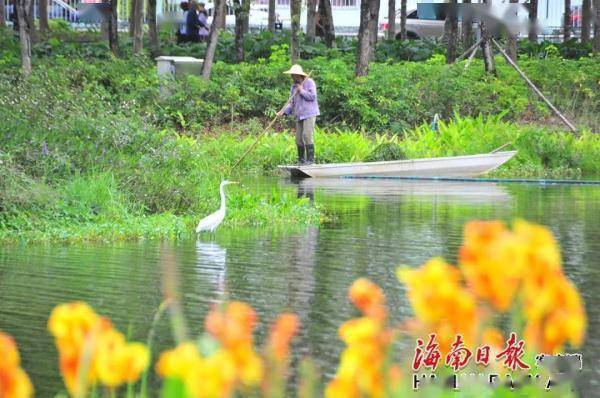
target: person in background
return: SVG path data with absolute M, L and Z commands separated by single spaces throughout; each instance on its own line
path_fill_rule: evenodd
M 198 16 L 200 25 L 199 32 L 199 38 L 201 42 L 206 42 L 208 39 L 209 32 L 208 17 L 208 13 L 205 8 L 205 4 L 201 2 L 198 5 Z
M 189 7 L 187 16 L 186 21 L 186 29 L 188 41 L 193 42 L 198 42 L 200 39 L 199 35 L 200 23 L 197 12 L 198 8 L 198 4 L 195 0 L 191 0 Z
M 187 34 L 187 16 L 188 14 L 189 4 L 187 1 L 183 1 L 180 3 L 180 7 L 183 12 L 183 21 L 180 25 L 177 31 L 177 44 L 180 44 L 185 42 L 188 41 Z
M 317 98 L 317 90 L 315 82 L 305 73 L 300 65 L 293 65 L 289 70 L 283 73 L 291 75 L 293 82 L 291 89 L 292 100 L 284 110 L 278 113 L 278 116 L 295 114 L 296 120 L 296 130 L 295 135 L 298 154 L 298 160 L 299 164 L 313 164 L 315 151 L 313 138 L 315 126 L 316 118 L 320 113 Z

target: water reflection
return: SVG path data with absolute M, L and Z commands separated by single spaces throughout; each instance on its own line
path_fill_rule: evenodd
M 307 178 L 290 181 L 297 185 L 298 196 L 307 196 L 313 199 L 315 190 L 325 194 L 347 194 L 383 198 L 394 200 L 401 196 L 410 195 L 408 196 L 442 197 L 447 201 L 451 201 L 463 203 L 508 202 L 511 198 L 510 194 L 505 187 L 496 183 L 486 182 L 478 183 L 454 181 L 387 179 L 349 178 Z
M 356 278 L 366 276 L 383 287 L 389 304 L 391 321 L 398 323 L 412 315 L 403 287 L 396 279 L 395 270 L 400 263 L 416 267 L 435 255 L 455 263 L 464 223 L 473 219 L 500 219 L 508 221 L 520 216 L 549 226 L 561 245 L 566 273 L 582 292 L 589 320 L 587 343 L 581 350 L 584 360 L 584 376 L 580 382 L 581 397 L 597 396 L 600 382 L 600 316 L 597 289 L 600 279 L 597 257 L 600 252 L 600 188 L 493 184 L 473 184 L 433 181 L 313 179 L 292 182 L 272 179 L 247 181 L 244 188 L 266 196 L 276 189 L 306 197 L 327 211 L 328 221 L 321 225 L 283 234 L 276 231 L 220 230 L 213 241 L 183 241 L 168 244 L 180 276 L 182 301 L 191 334 L 195 336 L 202 330 L 205 316 L 212 303 L 226 298 L 249 302 L 259 315 L 261 323 L 257 329 L 257 341 L 262 342 L 268 331 L 268 325 L 281 311 L 293 311 L 301 317 L 302 329 L 293 351 L 300 356 L 307 354 L 314 358 L 325 377 L 334 372 L 343 343 L 338 338 L 337 327 L 357 314 L 347 299 L 347 289 Z M 32 376 L 40 397 L 53 396 L 62 386 L 52 341 L 46 330 L 47 317 L 55 304 L 72 300 L 86 300 L 100 313 L 112 318 L 120 330 L 125 331 L 132 325 L 132 340 L 144 341 L 161 297 L 160 245 L 152 242 L 105 246 L 72 246 L 0 247 L 0 328 L 14 335 L 22 349 L 24 367 Z M 155 354 L 174 345 L 169 320 L 164 319 L 157 328 Z M 158 378 L 151 371 L 151 381 L 157 389 Z
M 197 265 L 196 269 L 197 273 L 211 283 L 214 288 L 213 292 L 216 297 L 215 301 L 221 301 L 225 295 L 226 289 L 226 270 L 227 250 L 222 248 L 215 242 L 207 242 L 197 241 L 196 244 Z

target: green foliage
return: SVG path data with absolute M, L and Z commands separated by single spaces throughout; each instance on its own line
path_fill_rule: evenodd
M 546 40 L 536 43 L 534 43 L 528 40 L 523 40 L 519 42 L 519 54 L 525 55 L 529 57 L 537 58 L 560 57 L 566 59 L 575 59 L 575 60 L 586 57 L 589 57 L 592 52 L 592 42 L 582 43 L 574 38 L 566 42 L 554 43 Z

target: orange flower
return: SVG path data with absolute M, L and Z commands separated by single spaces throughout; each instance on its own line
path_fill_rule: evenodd
M 71 395 L 78 395 L 85 392 L 88 387 L 99 382 L 111 387 L 115 387 L 127 382 L 132 382 L 138 379 L 140 375 L 147 366 L 149 361 L 149 354 L 146 347 L 137 343 L 126 343 L 123 335 L 114 329 L 109 320 L 96 314 L 90 306 L 80 301 L 56 306 L 50 316 L 48 323 L 48 329 L 54 337 L 59 353 L 60 369 L 67 388 Z M 78 373 L 85 368 L 87 369 L 87 375 L 82 386 Z
M 472 294 L 462 286 L 460 273 L 458 269 L 445 263 L 442 259 L 434 258 L 418 269 L 402 268 L 397 270 L 398 278 L 408 287 L 407 295 L 417 318 L 416 326 L 419 330 L 417 334 L 424 336 L 435 332 L 442 352 L 447 352 L 456 335 L 461 333 L 467 345 L 472 345 L 475 341 L 477 321 L 476 302 Z
M 349 298 L 354 305 L 364 314 L 368 316 L 379 317 L 385 317 L 385 297 L 381 289 L 377 285 L 365 278 L 360 278 L 353 283 L 349 291 Z
M 253 349 L 253 338 L 252 334 L 258 319 L 255 312 L 248 304 L 234 301 L 226 304 L 224 310 L 217 308 L 211 311 L 208 315 L 205 321 L 207 331 L 215 337 L 220 343 L 223 349 L 227 352 L 234 362 L 236 371 L 236 379 L 246 385 L 253 386 L 259 384 L 264 371 L 264 367 L 262 361 Z
M 0 331 L 0 397 L 5 398 L 28 398 L 33 396 L 33 387 L 27 375 L 20 367 L 20 358 L 15 341 L 12 337 Z
M 525 291 L 524 308 L 527 324 L 525 332 L 527 341 L 531 341 L 541 350 L 546 353 L 553 354 L 560 352 L 567 341 L 574 347 L 579 347 L 583 342 L 587 321 L 582 300 L 575 286 L 560 273 L 554 273 L 546 276 L 543 286 L 537 290 L 530 289 Z
M 487 300 L 497 311 L 506 312 L 512 304 L 516 293 L 519 288 L 525 264 L 525 247 L 517 236 L 512 233 L 500 221 L 472 221 L 465 225 L 464 240 L 463 245 L 460 249 L 460 267 L 468 285 L 477 296 Z
M 281 362 L 285 361 L 289 354 L 290 344 L 292 339 L 295 335 L 299 327 L 299 319 L 295 314 L 287 313 L 279 315 L 271 329 L 271 332 L 268 343 L 269 350 L 275 359 Z
M 352 301 L 366 316 L 350 320 L 341 325 L 339 329 L 340 338 L 345 342 L 346 347 L 341 356 L 339 365 L 335 377 L 327 387 L 325 394 L 327 398 L 348 397 L 382 397 L 384 393 L 386 380 L 390 374 L 386 369 L 386 361 L 392 334 L 385 326 L 386 313 L 384 304 L 385 298 L 379 287 L 366 279 L 358 279 L 349 290 L 349 296 Z

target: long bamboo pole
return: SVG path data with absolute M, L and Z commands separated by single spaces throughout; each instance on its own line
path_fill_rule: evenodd
M 230 174 L 242 161 L 256 146 L 262 138 L 269 130 L 273 125 L 278 118 L 280 113 L 284 111 L 291 102 L 295 96 L 299 92 L 296 90 L 288 99 L 284 106 L 280 110 L 266 127 L 257 138 L 254 143 L 253 143 L 230 169 Z M 305 81 L 309 78 L 312 73 L 312 70 L 300 84 L 300 88 L 302 88 Z
M 577 129 L 550 101 L 525 74 L 517 65 L 508 55 L 497 42 L 493 37 L 492 40 L 495 45 L 499 50 L 506 60 L 519 74 L 527 83 L 532 89 L 551 109 L 563 122 L 573 133 L 577 133 Z

